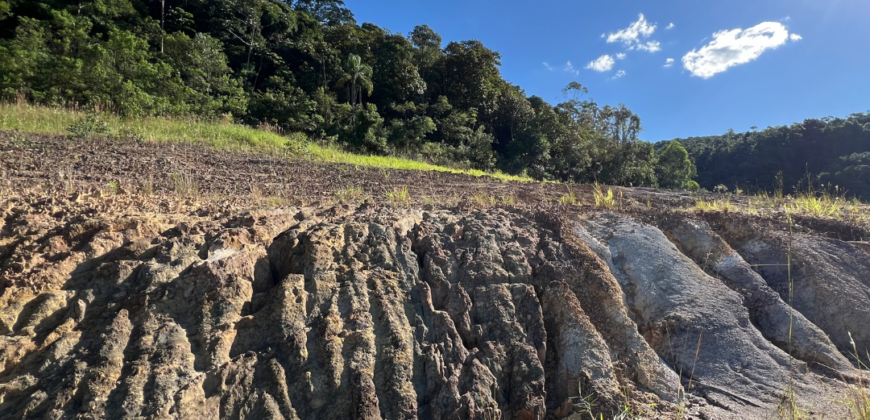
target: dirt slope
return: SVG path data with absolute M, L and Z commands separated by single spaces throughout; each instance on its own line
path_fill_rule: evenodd
M 16 147 L 4 151 L 6 194 L 0 205 L 0 418 L 225 419 L 514 419 L 589 418 L 582 408 L 609 419 L 622 413 L 642 418 L 776 418 L 787 394 L 813 418 L 845 418 L 847 407 L 837 401 L 862 374 L 852 365 L 850 334 L 859 352 L 870 351 L 866 325 L 870 300 L 870 256 L 855 241 L 859 227 L 818 230 L 812 221 L 794 226 L 792 235 L 781 221 L 714 213 L 696 215 L 668 210 L 686 200 L 680 195 L 626 188 L 626 199 L 640 204 L 615 211 L 543 205 L 566 186 L 505 184 L 451 175 L 396 173 L 307 163 L 267 165 L 300 171 L 296 180 L 284 176 L 274 190 L 297 195 L 300 204 L 254 209 L 237 197 L 195 200 L 168 193 L 157 197 L 95 188 L 126 173 L 121 185 L 151 172 L 142 164 L 154 150 L 103 166 L 78 162 L 65 171 L 77 175 L 71 193 L 50 160 L 63 154 Z M 415 203 L 387 206 L 371 185 L 399 178 L 417 192 L 429 188 L 434 176 L 444 182 L 442 195 L 468 195 L 467 190 L 508 191 L 522 198 L 514 205 L 471 206 L 464 197 L 448 205 Z M 319 204 L 316 195 L 336 182 L 315 177 L 352 170 L 371 194 L 363 204 Z M 256 165 L 247 160 L 207 151 L 195 158 L 203 191 L 221 191 L 236 165 Z M 794 261 L 794 311 L 780 264 L 790 245 Z M 92 156 L 105 157 L 140 145 L 94 148 Z M 46 144 L 66 144 L 54 138 L 36 138 Z M 232 178 L 243 181 L 266 167 Z

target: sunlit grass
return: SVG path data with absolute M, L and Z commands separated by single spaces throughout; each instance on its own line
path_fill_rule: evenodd
M 563 195 L 559 199 L 559 203 L 564 206 L 571 206 L 578 205 L 579 201 L 576 195 L 573 191 L 569 191 L 569 192 Z
M 593 187 L 593 196 L 596 207 L 601 207 L 605 208 L 610 209 L 617 207 L 618 202 L 611 188 L 608 188 L 606 193 L 598 183 L 595 183 Z
M 400 188 L 395 188 L 391 191 L 386 192 L 386 198 L 389 203 L 400 206 L 405 206 L 409 205 L 411 201 L 411 197 L 408 190 L 407 186 L 404 186 Z
M 786 204 L 789 210 L 795 213 L 801 213 L 819 217 L 832 217 L 841 215 L 846 209 L 846 200 L 841 197 L 834 196 L 826 193 L 816 195 L 809 193 L 797 195 L 794 199 L 793 203 Z
M 737 210 L 737 206 L 733 203 L 727 199 L 715 200 L 708 201 L 703 199 L 701 199 L 695 202 L 695 209 L 702 211 L 733 212 Z
M 99 118 L 107 124 L 109 137 L 127 137 L 133 134 L 147 141 L 160 142 L 197 143 L 228 151 L 244 151 L 276 154 L 318 161 L 388 169 L 446 172 L 476 176 L 487 176 L 506 181 L 531 182 L 531 178 L 500 173 L 451 168 L 398 157 L 362 155 L 322 146 L 308 140 L 304 135 L 296 133 L 283 135 L 242 125 L 219 121 L 205 121 L 194 118 L 170 118 L 150 117 L 128 118 L 101 114 Z M 17 130 L 22 132 L 67 135 L 67 129 L 87 114 L 83 112 L 60 108 L 22 104 L 0 103 L 0 130 Z

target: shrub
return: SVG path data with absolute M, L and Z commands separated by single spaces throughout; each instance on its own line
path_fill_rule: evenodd
M 90 113 L 84 117 L 80 118 L 67 128 L 68 136 L 67 135 L 68 140 L 75 140 L 98 135 L 106 135 L 109 131 L 108 123 L 100 118 L 96 114 Z

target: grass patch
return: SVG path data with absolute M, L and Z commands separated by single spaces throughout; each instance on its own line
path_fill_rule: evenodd
M 393 190 L 386 193 L 386 198 L 389 203 L 396 205 L 403 206 L 407 206 L 411 203 L 411 198 L 407 186 L 404 186 L 400 188 L 394 188 Z
M 194 118 L 171 118 L 153 117 L 125 118 L 104 114 L 96 115 L 89 113 L 61 108 L 32 105 L 24 103 L 0 103 L 0 130 L 61 135 L 67 135 L 72 141 L 91 135 L 100 135 L 112 138 L 157 142 L 196 143 L 228 151 L 243 151 L 278 154 L 318 161 L 388 169 L 430 171 L 444 172 L 476 176 L 487 176 L 506 181 L 533 182 L 531 178 L 500 173 L 451 168 L 398 157 L 361 155 L 323 146 L 310 141 L 302 134 L 296 133 L 281 135 L 271 130 L 257 129 L 242 125 L 219 121 L 206 121 Z
M 174 173 L 171 176 L 173 189 L 180 197 L 199 198 L 199 185 L 193 177 L 182 174 Z
M 348 187 L 340 190 L 335 193 L 335 197 L 337 201 L 344 203 L 355 203 L 359 201 L 363 197 L 364 193 L 362 187 L 357 186 L 355 187 Z
M 696 201 L 695 208 L 700 211 L 708 211 L 729 212 L 733 212 L 737 210 L 737 206 L 729 200 L 715 200 L 709 201 L 702 199 L 698 199 L 700 200 Z
M 603 189 L 599 183 L 595 183 L 593 187 L 593 195 L 596 208 L 597 207 L 602 207 L 608 209 L 613 209 L 617 207 L 618 203 L 617 198 L 615 197 L 612 189 L 608 188 L 606 192 Z M 621 191 L 620 196 L 621 198 Z
M 573 191 L 569 191 L 569 192 L 563 195 L 559 199 L 559 203 L 564 206 L 573 206 L 578 205 L 579 201 L 576 195 Z
M 862 420 L 870 420 L 870 389 L 870 383 L 862 378 L 856 384 L 851 386 L 845 394 L 844 400 L 842 402 L 847 408 L 851 415 L 851 419 Z M 855 360 L 861 372 L 865 374 L 870 374 L 870 351 L 865 355 L 866 359 L 862 358 L 850 333 L 849 336 L 853 346 L 852 356 Z
M 476 205 L 480 207 L 488 207 L 496 205 L 498 203 L 498 199 L 495 197 L 490 195 L 485 191 L 477 191 L 470 197 L 470 201 Z

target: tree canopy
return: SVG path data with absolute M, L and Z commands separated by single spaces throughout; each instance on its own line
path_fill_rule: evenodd
M 739 133 L 730 130 L 721 136 L 697 137 L 680 140 L 697 164 L 698 181 L 701 186 L 710 189 L 720 184 L 730 187 L 755 188 L 771 191 L 781 188 L 807 188 L 811 182 L 814 188 L 829 187 L 853 196 L 865 198 L 870 197 L 870 112 L 853 114 L 845 118 L 808 119 L 801 123 Z M 659 143 L 657 147 L 664 147 L 664 143 Z
M 43 104 L 96 108 L 126 116 L 149 115 L 180 115 L 204 118 L 229 118 L 252 125 L 265 123 L 364 153 L 404 155 L 455 166 L 523 173 L 538 179 L 682 188 L 695 172 L 678 145 L 664 149 L 664 159 L 657 159 L 653 144 L 641 141 L 642 120 L 624 105 L 598 105 L 577 81 L 566 86 L 564 102 L 552 105 L 502 78 L 500 54 L 476 40 L 446 42 L 430 26 L 419 25 L 407 36 L 367 23 L 359 24 L 341 0 L 4 0 L 0 2 L 0 96 L 8 100 L 16 97 Z M 866 167 L 867 156 L 850 156 L 854 172 Z

